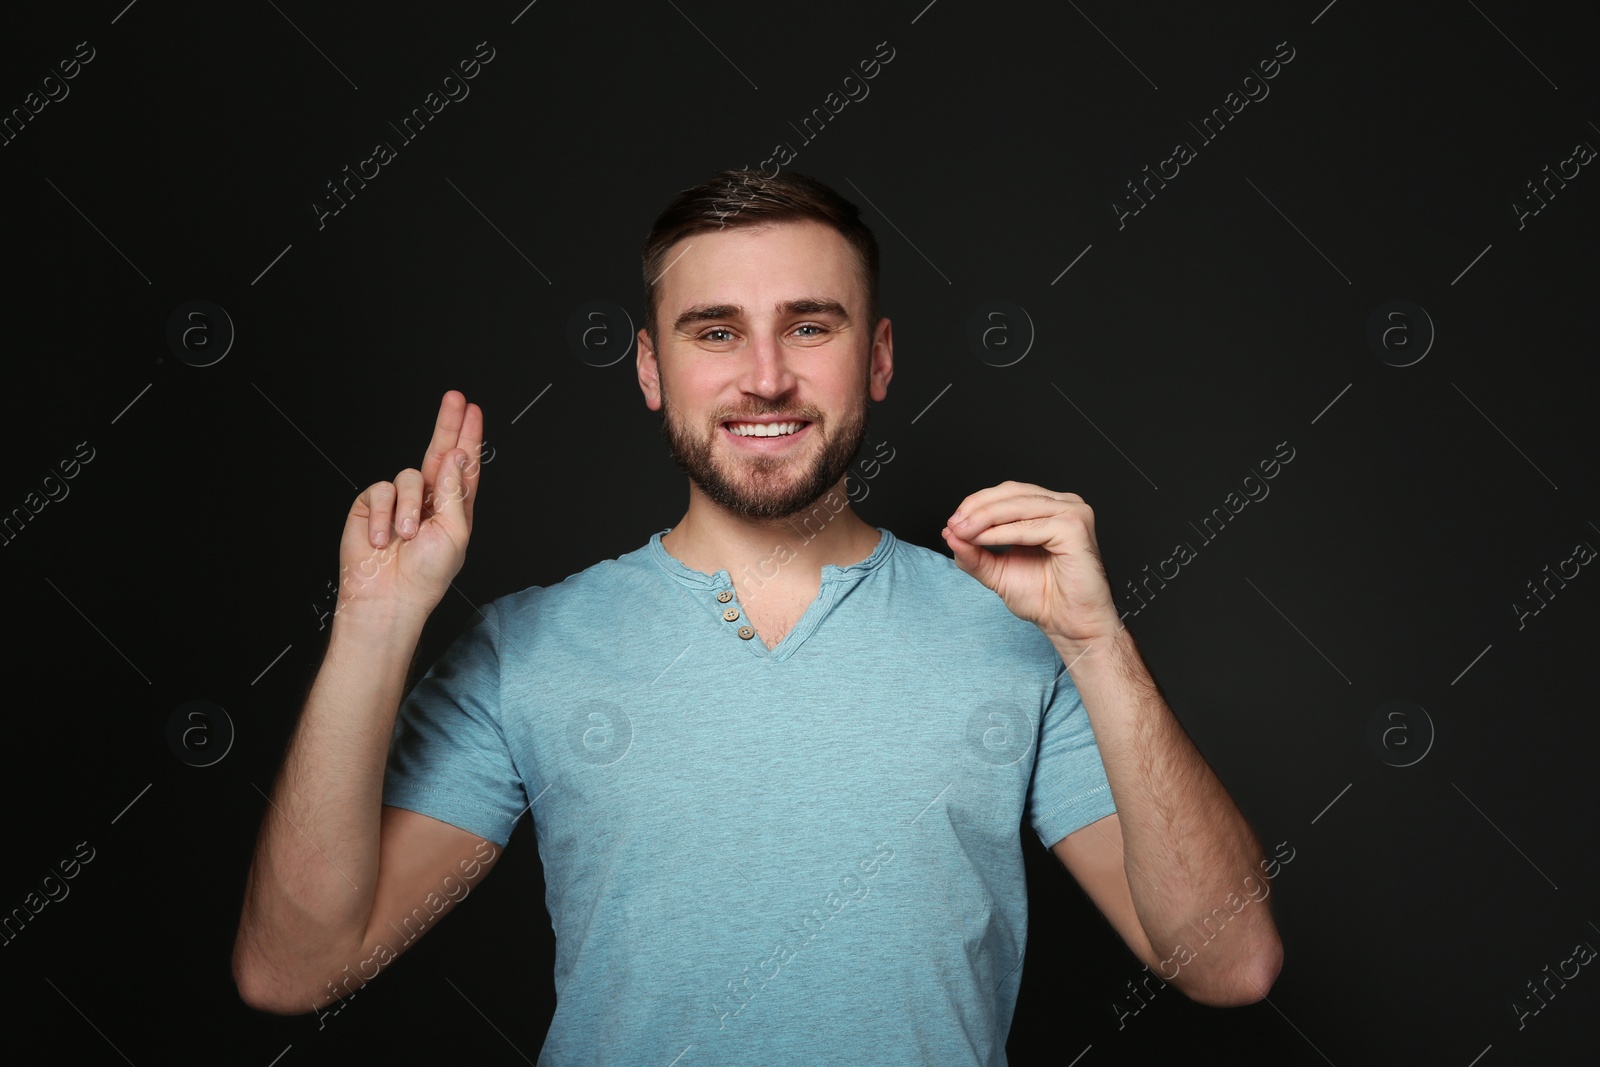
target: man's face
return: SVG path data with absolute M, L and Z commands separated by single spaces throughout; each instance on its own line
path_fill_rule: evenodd
M 781 520 L 811 506 L 843 477 L 864 437 L 869 400 L 882 401 L 893 366 L 889 322 L 876 329 L 865 321 L 865 291 L 851 247 L 832 227 L 808 221 L 695 234 L 669 249 L 658 292 L 658 352 L 640 330 L 638 365 L 648 407 L 663 412 L 662 429 L 674 459 L 711 501 L 739 518 Z

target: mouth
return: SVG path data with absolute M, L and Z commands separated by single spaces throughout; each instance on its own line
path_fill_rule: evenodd
M 730 420 L 720 424 L 723 434 L 736 440 L 741 446 L 768 449 L 782 446 L 806 436 L 811 423 L 805 420 L 764 421 L 760 420 Z

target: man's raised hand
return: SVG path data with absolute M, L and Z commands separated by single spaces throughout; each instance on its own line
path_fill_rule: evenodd
M 392 481 L 375 482 L 357 497 L 347 517 L 340 548 L 341 576 L 337 611 L 388 622 L 400 614 L 431 613 L 464 563 L 481 470 L 482 410 L 453 389 L 444 394 L 432 438 L 419 468 L 401 470 Z

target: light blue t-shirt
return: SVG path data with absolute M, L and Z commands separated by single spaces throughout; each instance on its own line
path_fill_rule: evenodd
M 697 572 L 666 552 L 657 532 L 644 547 L 545 586 L 495 599 L 410 691 L 399 710 L 382 802 L 423 813 L 503 845 L 530 804 L 556 940 L 556 1008 L 539 1067 L 597 1064 L 1002 1065 L 1024 959 L 1027 903 L 1020 835 L 1024 817 L 1046 846 L 1115 810 L 1087 714 L 1057 652 L 1038 628 L 1012 615 L 998 596 L 937 552 L 900 541 L 884 528 L 871 556 L 851 566 L 823 565 L 817 599 L 771 651 L 747 627 L 729 572 Z

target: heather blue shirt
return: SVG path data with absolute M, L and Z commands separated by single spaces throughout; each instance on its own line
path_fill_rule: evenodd
M 384 803 L 423 813 L 503 845 L 530 804 L 556 941 L 556 1009 L 539 1067 L 585 1064 L 1006 1064 L 1004 1048 L 1020 984 L 1028 913 L 1020 835 L 1024 818 L 1046 846 L 1115 810 L 1086 712 L 1054 646 L 945 555 L 903 542 L 884 528 L 870 557 L 849 567 L 822 566 L 820 593 L 776 649 L 739 633 L 747 623 L 728 572 L 696 572 L 666 552 L 657 532 L 645 546 L 546 586 L 495 599 L 410 691 L 400 708 L 385 778 Z

